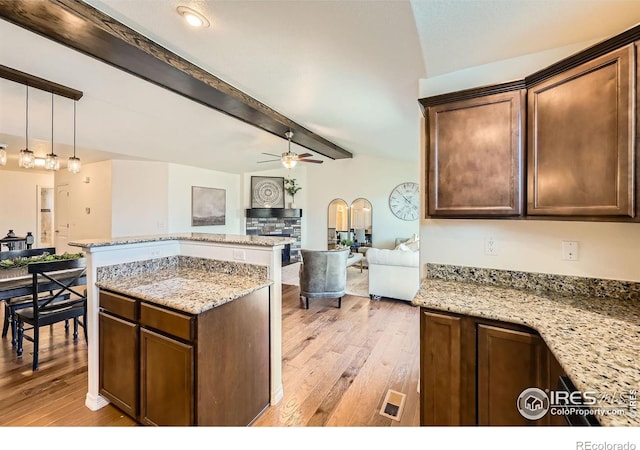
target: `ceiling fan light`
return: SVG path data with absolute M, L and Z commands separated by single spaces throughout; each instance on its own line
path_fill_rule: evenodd
M 297 163 L 297 159 L 292 155 L 284 155 L 282 159 L 282 163 L 285 168 L 290 169 L 294 168 L 295 167 Z
M 73 156 L 69 158 L 69 159 L 67 167 L 69 172 L 74 173 L 79 173 L 81 169 L 81 164 L 80 159 L 74 156 Z
M 5 166 L 7 162 L 7 158 L 6 145 L 2 144 L 0 144 L 0 166 Z
M 35 165 L 35 156 L 33 152 L 27 149 L 22 149 L 19 153 L 18 166 L 24 168 L 33 168 Z

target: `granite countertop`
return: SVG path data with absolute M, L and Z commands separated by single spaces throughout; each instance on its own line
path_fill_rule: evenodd
M 134 276 L 95 283 L 98 287 L 193 314 L 198 314 L 219 306 L 251 293 L 261 288 L 271 285 L 271 281 L 255 277 L 218 273 L 213 274 L 204 270 L 181 268 L 171 268 Z
M 97 279 L 96 286 L 112 291 L 193 314 L 198 314 L 229 302 L 272 284 L 267 276 L 268 270 L 266 266 L 183 256 L 168 257 L 107 266 L 97 268 Z
M 618 396 L 640 388 L 640 304 L 637 300 L 591 297 L 576 293 L 538 292 L 475 283 L 427 278 L 423 282 L 412 303 L 417 306 L 483 318 L 525 325 L 537 331 L 579 391 L 594 390 L 603 395 Z M 640 426 L 640 415 L 627 410 L 625 415 L 595 415 L 602 425 L 615 426 Z
M 218 243 L 242 245 L 268 247 L 272 247 L 296 242 L 295 238 L 291 237 L 277 237 L 250 235 L 216 234 L 214 233 L 179 233 L 175 234 L 165 234 L 138 236 L 125 237 L 109 239 L 91 239 L 79 240 L 71 242 L 68 245 L 87 249 L 110 246 L 143 243 L 150 242 L 171 241 L 175 240 Z

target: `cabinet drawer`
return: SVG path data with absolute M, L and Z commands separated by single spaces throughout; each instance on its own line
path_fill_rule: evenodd
M 142 302 L 140 309 L 140 325 L 150 327 L 185 340 L 189 341 L 193 340 L 193 317 L 175 312 L 159 307 Z
M 100 295 L 99 299 L 100 307 L 116 315 L 133 321 L 137 320 L 137 315 L 136 300 L 113 293 L 104 291 L 100 291 Z

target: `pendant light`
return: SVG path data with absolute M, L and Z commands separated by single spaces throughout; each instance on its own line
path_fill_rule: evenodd
M 74 173 L 79 173 L 81 168 L 81 164 L 80 159 L 76 157 L 76 102 L 74 99 L 74 116 L 73 137 L 74 141 L 73 142 L 73 156 L 69 158 L 68 165 L 67 165 L 69 172 Z
M 35 165 L 35 157 L 33 152 L 28 149 L 28 117 L 29 103 L 28 99 L 29 87 L 30 86 L 26 85 L 26 110 L 25 118 L 26 116 L 25 124 L 26 122 L 25 141 L 25 149 L 20 150 L 18 163 L 20 167 L 25 168 L 33 168 Z
M 54 95 L 52 91 L 51 98 L 51 120 L 52 118 L 51 127 L 51 153 L 46 155 L 45 164 L 45 170 L 59 170 L 60 164 L 59 160 L 57 156 L 54 152 Z
M 0 166 L 5 166 L 7 162 L 7 156 L 6 147 L 8 147 L 4 144 L 0 144 Z

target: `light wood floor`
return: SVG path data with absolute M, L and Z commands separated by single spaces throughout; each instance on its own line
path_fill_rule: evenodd
M 368 298 L 349 296 L 343 297 L 342 308 L 338 309 L 336 299 L 311 300 L 309 310 L 302 309 L 296 286 L 283 285 L 283 367 L 284 399 L 277 405 L 269 408 L 255 423 L 255 427 L 286 426 L 419 426 L 419 412 L 417 387 L 419 372 L 419 338 L 418 309 L 405 302 L 390 300 L 373 301 Z M 111 405 L 94 412 L 83 406 L 87 387 L 87 358 L 86 345 L 82 339 L 75 343 L 65 334 L 63 324 L 57 324 L 49 333 L 45 331 L 41 338 L 40 369 L 35 373 L 31 371 L 32 344 L 26 341 L 23 358 L 17 358 L 9 337 L 2 339 L 0 357 L 0 426 L 131 426 L 136 424 Z M 378 414 L 388 389 L 407 394 L 400 422 Z

